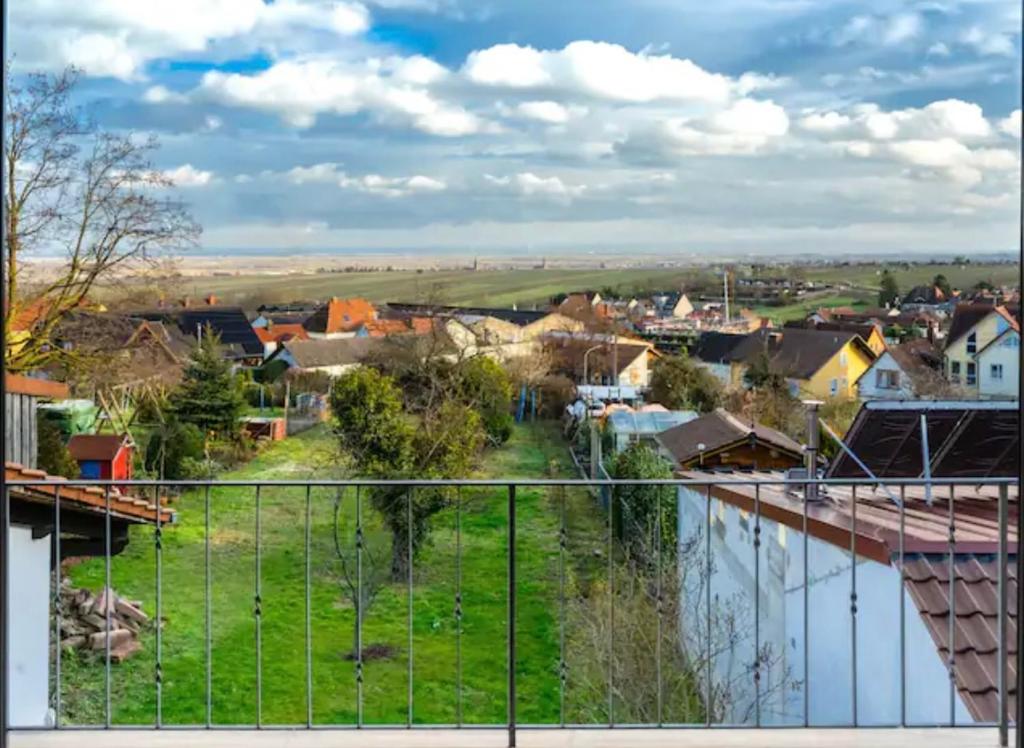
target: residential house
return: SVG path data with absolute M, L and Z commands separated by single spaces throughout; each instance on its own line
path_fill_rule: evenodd
M 197 341 L 208 329 L 217 335 L 226 358 L 236 363 L 247 366 L 257 366 L 262 362 L 264 354 L 264 344 L 256 334 L 245 313 L 240 307 L 230 307 L 214 305 L 132 311 L 131 316 L 174 327 L 193 341 Z
M 315 339 L 303 340 L 295 339 L 285 342 L 268 361 L 268 365 L 276 361 L 284 362 L 291 369 L 301 372 L 321 372 L 333 377 L 338 377 L 356 367 L 379 346 L 379 341 L 371 338 L 357 338 L 351 337 L 338 339 Z
M 823 497 L 806 503 L 804 491 L 780 486 L 723 485 L 679 489 L 679 563 L 694 572 L 683 575 L 680 631 L 685 647 L 701 659 L 710 648 L 712 688 L 729 690 L 715 717 L 724 723 L 811 726 L 907 724 L 987 724 L 999 720 L 999 562 L 998 488 L 977 484 L 986 476 L 1019 476 L 1019 413 L 1015 406 L 994 408 L 995 403 L 926 403 L 871 402 L 865 405 L 846 438 L 876 477 L 922 477 L 921 415 L 928 419 L 933 476 L 965 478 L 953 489 L 828 486 Z M 1019 592 L 1016 576 L 1018 489 L 1009 488 L 1007 595 L 1012 602 Z M 844 454 L 828 469 L 828 478 L 865 478 L 865 472 Z M 1013 618 L 1009 618 L 1007 656 L 1010 718 L 1015 707 Z M 784 472 L 756 470 L 744 478 L 781 481 Z M 693 470 L 677 473 L 683 479 L 710 480 L 710 472 Z M 955 497 L 955 536 L 949 535 L 950 490 Z M 698 671 L 697 692 L 707 688 L 707 670 Z M 951 634 L 955 637 L 955 667 L 949 672 Z M 758 665 L 758 678 L 751 677 L 752 662 Z
M 998 367 L 987 372 L 986 389 L 995 392 L 1009 389 L 1008 383 L 1019 378 L 1019 364 L 1014 357 L 1013 336 L 1001 337 L 1009 330 L 1016 330 L 1019 334 L 1019 307 L 994 306 L 989 304 L 961 304 L 956 307 L 944 348 L 944 369 L 949 382 L 964 389 L 969 393 L 979 395 L 978 354 L 986 350 L 985 358 L 989 367 Z M 987 349 L 997 338 L 1002 338 L 995 349 Z
M 782 469 L 801 466 L 804 459 L 802 446 L 785 434 L 761 424 L 746 421 L 721 408 L 710 413 L 659 433 L 656 437 L 660 453 L 678 468 L 713 470 Z
M 579 333 L 552 333 L 543 337 L 543 350 L 552 360 L 551 371 L 568 377 L 578 384 L 602 384 L 617 387 L 633 387 L 641 389 L 649 387 L 653 359 L 659 356 L 651 343 L 630 338 Z
M 877 357 L 859 334 L 850 332 L 785 328 L 780 330 L 764 329 L 749 334 L 729 355 L 731 366 L 731 385 L 742 385 L 747 368 L 761 357 L 766 357 L 770 367 L 787 378 L 793 394 L 823 399 L 834 397 L 855 397 L 857 393 L 856 383 Z
M 1020 353 L 1020 332 L 1019 325 L 1014 325 L 1005 330 L 977 352 L 975 356 L 978 375 L 978 394 L 983 398 L 1011 398 L 1016 399 L 1019 395 Z
M 876 356 L 880 356 L 886 349 L 886 343 L 881 326 L 876 321 L 868 321 L 861 323 L 839 320 L 815 321 L 816 314 L 804 321 L 792 321 L 785 324 L 785 328 L 798 328 L 822 330 L 836 332 L 852 332 L 860 336 Z
M 941 317 L 945 317 L 951 312 L 957 301 L 956 295 L 948 295 L 941 289 L 935 285 L 926 286 L 922 285 L 912 288 L 903 298 L 900 303 L 901 311 L 917 312 L 922 311 L 934 313 Z
M 696 343 L 690 351 L 690 355 L 693 360 L 716 376 L 724 385 L 728 385 L 732 382 L 731 365 L 731 355 L 734 349 L 746 339 L 747 335 L 742 334 L 708 331 L 700 333 Z
M 264 327 L 275 323 L 282 324 L 302 324 L 319 309 L 315 304 L 300 302 L 289 304 L 262 305 L 257 308 L 256 316 L 252 321 L 253 328 Z
M 133 476 L 133 462 L 134 446 L 127 434 L 77 434 L 72 436 L 68 442 L 67 447 L 73 459 L 79 463 L 81 479 L 114 480 L 131 480 Z
M 55 557 L 54 529 L 58 510 L 61 530 L 60 559 L 103 554 L 109 529 L 109 546 L 112 554 L 119 554 L 127 544 L 129 525 L 174 522 L 175 512 L 112 488 L 109 492 L 110 515 L 107 519 L 108 492 L 99 488 L 62 485 L 59 478 L 34 469 L 38 439 L 34 407 L 39 398 L 67 396 L 66 386 L 7 374 L 5 393 L 5 425 L 11 438 L 5 439 L 5 481 L 46 480 L 54 482 L 46 486 L 8 487 L 10 525 L 3 542 L 8 543 L 9 565 L 18 572 L 8 576 L 8 599 L 17 602 L 17 614 L 9 617 L 6 663 L 8 682 L 14 686 L 8 695 L 7 723 L 21 727 L 47 727 L 53 724 L 50 689 L 50 668 L 53 627 L 51 616 L 52 561 Z M 55 506 L 59 490 L 60 507 Z
M 369 301 L 360 298 L 342 299 L 333 296 L 328 302 L 316 310 L 303 324 L 306 331 L 310 338 L 332 340 L 356 337 L 358 332 L 363 326 L 378 318 L 377 310 Z
M 291 323 L 279 324 L 270 322 L 262 326 L 253 326 L 254 331 L 264 345 L 264 358 L 269 358 L 282 344 L 291 340 L 307 340 L 311 338 L 301 323 Z
M 909 371 L 905 370 L 900 355 L 895 353 L 896 348 L 883 352 L 860 378 L 857 383 L 858 395 L 862 400 L 881 399 L 909 399 L 914 397 L 914 386 Z

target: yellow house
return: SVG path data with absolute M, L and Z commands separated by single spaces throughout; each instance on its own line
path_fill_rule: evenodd
M 761 357 L 766 355 L 771 369 L 785 375 L 795 396 L 822 399 L 857 396 L 856 383 L 876 359 L 876 354 L 860 336 L 851 332 L 795 328 L 760 330 L 749 335 L 730 354 L 730 378 L 733 385 L 742 387 L 747 368 Z

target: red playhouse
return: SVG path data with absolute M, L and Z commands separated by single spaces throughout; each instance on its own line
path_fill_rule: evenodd
M 109 480 L 132 480 L 133 447 L 128 435 L 99 435 L 79 434 L 71 437 L 68 448 L 73 458 L 78 462 L 80 469 L 80 477 L 84 479 Z

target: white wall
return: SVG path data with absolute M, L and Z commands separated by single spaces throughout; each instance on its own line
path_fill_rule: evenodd
M 8 673 L 10 688 L 8 705 L 10 724 L 17 727 L 44 726 L 50 723 L 48 694 L 49 650 L 51 628 L 49 614 L 51 537 L 32 540 L 30 528 L 12 526 L 10 530 L 10 567 L 8 573 L 11 610 L 16 611 L 9 619 L 10 629 Z
M 706 369 L 716 377 L 723 385 L 728 386 L 731 384 L 731 368 L 730 364 L 726 364 L 706 362 L 696 359 L 692 359 L 697 365 Z
M 906 718 L 909 724 L 949 722 L 949 680 L 942 659 L 894 567 L 861 558 L 856 565 L 857 603 L 857 723 L 862 726 L 900 723 L 900 597 L 905 603 Z M 761 723 L 801 725 L 804 718 L 804 603 L 803 534 L 761 518 L 759 644 L 767 662 L 761 676 Z M 713 499 L 711 541 L 712 640 L 718 652 L 713 659 L 713 684 L 716 690 L 731 683 L 730 710 L 725 722 L 754 723 L 756 694 L 750 665 L 755 661 L 753 514 L 744 517 L 738 508 Z M 850 609 L 851 573 L 850 552 L 812 537 L 808 539 L 809 697 L 810 725 L 852 725 L 852 630 Z M 680 488 L 680 543 L 696 537 L 695 553 L 690 553 L 684 593 L 697 604 L 682 605 L 684 642 L 702 658 L 707 646 L 703 577 L 691 572 L 707 563 L 704 551 L 707 503 L 702 493 Z M 955 720 L 962 725 L 973 721 L 957 694 Z
M 902 369 L 890 353 L 886 350 L 862 376 L 857 384 L 859 396 L 863 399 L 909 399 L 914 397 L 911 379 Z M 899 388 L 878 388 L 878 371 L 896 372 L 898 376 Z
M 1007 334 L 1005 338 L 987 348 L 977 357 L 978 367 L 978 392 L 983 397 L 999 397 L 1018 398 L 1019 372 L 1020 364 L 1019 335 Z M 1002 365 L 1002 380 L 992 378 L 991 368 L 993 364 Z

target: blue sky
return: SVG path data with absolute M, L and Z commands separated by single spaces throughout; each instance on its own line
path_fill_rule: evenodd
M 18 71 L 56 70 L 73 63 L 85 71 L 77 99 L 103 128 L 157 134 L 162 144 L 158 160 L 202 224 L 206 249 L 468 251 L 592 251 L 732 254 L 750 252 L 960 252 L 1009 250 L 1016 244 L 1020 137 L 1020 5 L 1007 0 L 835 1 L 825 0 L 363 0 L 153 0 L 131 4 L 120 0 L 11 0 L 8 23 Z

